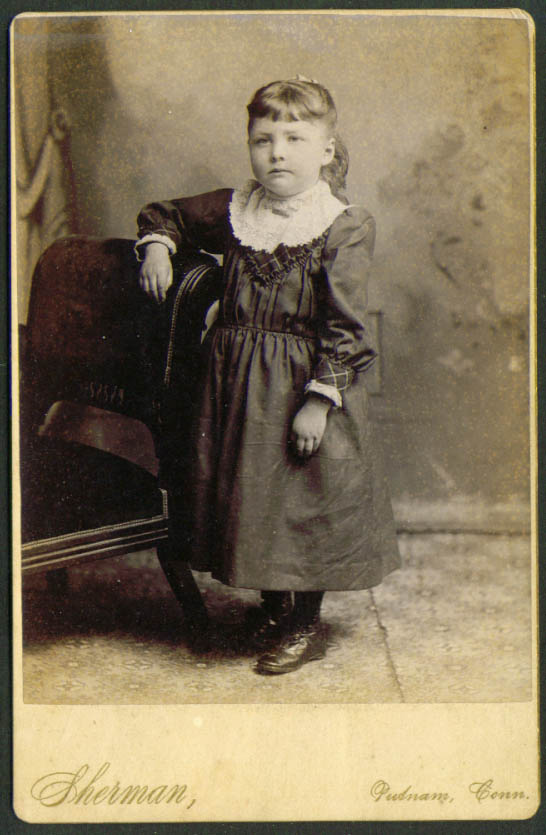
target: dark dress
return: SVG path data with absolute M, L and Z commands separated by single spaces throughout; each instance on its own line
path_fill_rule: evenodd
M 372 217 L 359 207 L 348 207 L 320 237 L 294 248 L 280 244 L 272 255 L 243 246 L 233 235 L 229 219 L 230 189 L 148 206 L 139 214 L 139 235 L 157 233 L 169 236 L 179 248 L 196 247 L 224 255 L 224 289 L 221 312 L 208 341 L 204 390 L 194 393 L 199 402 L 194 423 L 188 472 L 171 491 L 173 516 L 178 519 L 178 534 L 187 544 L 186 556 L 195 570 L 208 571 L 224 583 L 241 588 L 306 591 L 363 589 L 376 585 L 400 563 L 389 495 L 382 469 L 380 451 L 368 418 L 368 398 L 363 373 L 376 358 L 365 324 L 367 274 L 374 243 L 375 226 Z M 313 379 L 342 389 L 343 408 L 331 408 L 319 452 L 302 461 L 289 443 L 292 419 L 305 400 L 304 387 Z

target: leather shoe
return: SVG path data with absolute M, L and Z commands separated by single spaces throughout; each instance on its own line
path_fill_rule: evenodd
M 287 635 L 283 638 L 277 647 L 266 653 L 259 658 L 255 667 L 255 671 L 260 674 L 271 675 L 288 673 L 298 669 L 306 663 L 323 658 L 326 653 L 326 639 L 318 626 L 314 625 Z

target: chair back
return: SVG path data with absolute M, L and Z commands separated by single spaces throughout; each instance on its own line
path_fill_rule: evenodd
M 30 396 L 33 420 L 41 417 L 53 402 L 67 400 L 122 413 L 149 423 L 152 413 L 150 406 L 150 386 L 152 379 L 153 334 L 158 332 L 158 308 L 138 286 L 138 267 L 130 240 L 69 237 L 56 241 L 43 253 L 34 271 L 26 332 L 24 367 L 24 389 Z
M 141 290 L 138 283 L 139 266 L 134 253 L 134 241 L 123 239 L 102 239 L 85 236 L 72 236 L 55 241 L 41 256 L 34 271 L 25 338 L 23 369 L 24 410 L 31 424 L 38 425 L 53 402 L 65 400 L 124 414 L 142 421 L 156 434 L 157 403 L 163 385 L 167 363 L 180 354 L 169 341 L 176 337 L 186 345 L 194 347 L 199 344 L 199 319 L 218 292 L 219 269 L 216 260 L 198 251 L 174 260 L 175 279 L 166 304 L 158 305 Z M 173 327 L 173 310 L 181 321 L 187 316 L 187 327 Z M 196 309 L 191 304 L 192 294 L 200 299 Z M 174 302 L 182 296 L 187 299 L 185 307 Z M 185 356 L 190 370 L 196 357 Z M 179 292 L 182 283 L 187 290 Z

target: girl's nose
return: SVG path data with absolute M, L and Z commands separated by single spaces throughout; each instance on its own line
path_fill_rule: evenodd
M 272 161 L 277 161 L 283 159 L 285 155 L 285 151 L 284 144 L 280 142 L 272 143 L 271 150 L 271 155 Z

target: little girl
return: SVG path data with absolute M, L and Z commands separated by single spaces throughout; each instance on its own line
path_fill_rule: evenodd
M 254 179 L 242 187 L 150 204 L 140 212 L 138 249 L 142 254 L 141 287 L 161 302 L 173 279 L 170 257 L 178 250 L 198 248 L 223 255 L 224 288 L 219 311 L 209 339 L 204 391 L 194 393 L 199 402 L 192 438 L 191 465 L 175 493 L 190 565 L 231 586 L 261 590 L 261 617 L 254 622 L 254 639 L 262 651 L 254 670 L 263 674 L 287 673 L 325 655 L 325 637 L 318 618 L 325 590 L 351 590 L 371 588 L 400 564 L 390 502 L 368 418 L 364 373 L 377 357 L 365 325 L 367 275 L 374 244 L 375 221 L 362 207 L 348 204 L 339 194 L 344 185 L 348 162 L 346 150 L 336 135 L 336 110 L 329 92 L 317 82 L 300 78 L 267 84 L 255 93 L 248 107 L 248 143 Z

